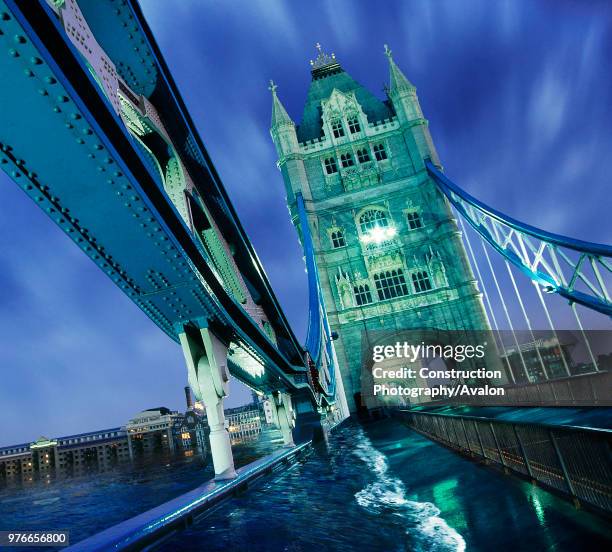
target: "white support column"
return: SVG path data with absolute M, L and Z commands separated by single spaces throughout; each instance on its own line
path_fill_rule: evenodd
M 340 413 L 339 418 L 335 423 L 339 423 L 350 416 L 350 412 L 346 396 L 342 377 L 335 349 L 335 348 L 332 344 L 332 352 L 333 356 L 332 360 L 335 377 L 336 389 L 336 405 Z
M 285 447 L 286 446 L 294 446 L 294 443 L 292 431 L 295 426 L 295 414 L 292 405 L 290 396 L 288 393 L 276 392 L 271 396 L 271 403 L 273 406 L 273 411 L 276 425 L 281 431 Z
M 227 365 L 227 347 L 207 328 L 202 328 L 197 339 L 184 333 L 179 335 L 188 370 L 188 378 L 190 386 L 196 398 L 204 403 L 208 424 L 210 428 L 210 445 L 216 480 L 230 479 L 236 477 L 229 433 L 225 426 L 225 420 L 223 406 L 223 398 L 228 395 L 229 379 L 229 373 Z

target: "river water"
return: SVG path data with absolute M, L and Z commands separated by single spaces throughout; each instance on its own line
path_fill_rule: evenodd
M 416 551 L 420 552 L 481 551 L 595 551 L 609 549 L 612 542 L 612 526 L 598 517 L 576 509 L 569 503 L 535 486 L 476 464 L 428 440 L 391 419 L 365 426 L 348 425 L 332 435 L 327 446 L 318 446 L 306 461 L 297 465 L 278 478 L 270 480 L 225 504 L 218 510 L 159 548 L 166 552 L 198 550 L 250 552 L 269 551 Z
M 226 503 L 194 526 L 158 546 L 165 552 L 200 550 L 217 551 L 384 551 L 553 551 L 605 550 L 612 542 L 612 526 L 595 515 L 575 509 L 571 504 L 537 487 L 476 464 L 428 440 L 391 419 L 364 426 L 348 423 L 332 435 L 327 443 L 318 444 L 304 461 Z M 0 529 L 70 529 L 72 543 L 191 489 L 212 476 L 209 464 L 199 456 L 161 464 L 150 463 L 78 479 L 56 481 L 0 491 Z M 237 464 L 242 464 L 270 451 L 280 441 L 276 438 L 236 448 Z

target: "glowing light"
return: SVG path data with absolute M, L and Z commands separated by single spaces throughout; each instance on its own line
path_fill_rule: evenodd
M 368 244 L 372 243 L 378 245 L 386 241 L 391 239 L 396 236 L 397 232 L 396 228 L 391 226 L 383 227 L 377 225 L 372 228 L 366 233 L 362 235 L 360 239 L 364 243 Z

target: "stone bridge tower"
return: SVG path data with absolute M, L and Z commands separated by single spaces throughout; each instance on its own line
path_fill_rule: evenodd
M 429 177 L 424 165 L 425 158 L 440 164 L 414 88 L 395 63 L 389 49 L 384 46 L 390 69 L 390 82 L 385 100 L 379 99 L 355 81 L 342 67 L 333 54 L 328 56 L 317 44 L 318 56 L 311 64 L 312 78 L 300 125 L 294 123 L 277 96 L 275 84 L 271 85 L 273 100 L 271 134 L 278 153 L 278 164 L 285 183 L 288 204 L 294 222 L 300 231 L 296 208 L 296 194 L 301 193 L 304 198 L 331 327 L 340 336 L 335 345 L 351 411 L 367 404 L 368 359 L 363 356 L 368 346 L 401 340 L 403 331 L 417 329 L 454 330 L 488 330 L 489 326 L 478 287 L 467 259 L 458 228 L 446 201 Z

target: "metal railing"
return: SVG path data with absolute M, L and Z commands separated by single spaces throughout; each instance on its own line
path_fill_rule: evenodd
M 395 413 L 416 431 L 453 449 L 463 452 L 524 476 L 577 501 L 608 514 L 612 514 L 612 457 L 611 453 L 612 431 L 574 426 L 557 426 L 524 422 L 511 422 L 478 417 L 400 410 Z
M 612 406 L 612 397 L 610 393 L 612 386 L 612 372 L 604 371 L 555 379 L 534 383 L 524 383 L 504 385 L 505 395 L 475 396 L 464 396 L 451 399 L 443 399 L 432 401 L 434 405 L 467 404 L 474 406 Z

